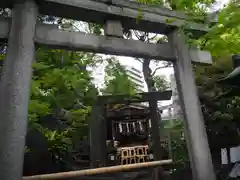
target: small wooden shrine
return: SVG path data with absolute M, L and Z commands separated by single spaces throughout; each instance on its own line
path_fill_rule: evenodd
M 161 113 L 157 106 L 157 100 L 169 100 L 171 97 L 171 91 L 166 91 L 164 92 L 159 92 L 143 93 L 139 96 L 125 98 L 128 97 L 124 95 L 114 96 L 100 96 L 98 102 L 101 104 L 96 104 L 93 109 L 90 128 L 90 139 L 91 157 L 92 165 L 97 167 L 102 166 L 139 163 L 161 158 L 158 158 L 164 154 L 157 155 L 157 153 L 161 152 L 160 142 L 159 125 L 161 118 Z M 97 113 L 93 111 L 98 110 L 99 111 L 102 106 L 102 113 Z M 102 115 L 101 120 L 95 119 Z M 152 101 L 144 104 L 140 102 Z M 94 114 L 98 114 L 99 115 L 94 117 Z M 99 122 L 98 128 L 96 127 Z
M 150 112 L 148 107 L 143 105 L 137 104 L 131 104 L 127 105 L 121 105 L 115 108 L 108 109 L 106 119 L 107 117 L 107 143 L 109 148 L 108 155 L 110 161 L 114 161 L 114 164 L 127 164 L 143 162 L 147 161 L 150 157 L 149 156 L 149 147 L 148 142 L 150 135 L 151 122 L 149 118 Z

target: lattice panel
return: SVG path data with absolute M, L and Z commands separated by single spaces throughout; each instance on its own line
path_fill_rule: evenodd
M 146 144 L 145 146 L 141 146 L 127 147 L 119 148 L 118 151 L 118 155 L 120 159 L 120 161 L 122 165 L 127 164 L 132 164 L 146 162 L 148 157 L 148 147 Z

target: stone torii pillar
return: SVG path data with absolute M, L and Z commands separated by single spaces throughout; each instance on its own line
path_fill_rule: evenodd
M 197 90 L 195 83 L 194 74 L 192 70 L 191 58 L 189 53 L 188 48 L 185 42 L 185 38 L 183 33 L 177 30 L 168 35 L 169 41 L 172 47 L 177 58 L 174 64 L 175 75 L 177 87 L 179 94 L 179 98 L 181 103 L 181 107 L 183 111 L 184 122 L 185 124 L 185 129 L 187 140 L 188 151 L 191 163 L 193 179 L 196 180 L 215 180 L 214 168 L 213 167 L 211 155 L 208 143 L 207 135 L 198 97 Z
M 3 71 L 3 75 L 1 80 L 0 99 L 0 176 L 0 180 L 18 180 L 22 179 L 22 173 L 24 157 L 25 136 L 27 131 L 29 94 L 32 70 L 32 61 L 34 60 L 35 50 L 34 41 L 36 21 L 38 12 L 37 6 L 33 0 L 23 0 L 17 2 L 14 6 L 13 10 L 11 28 L 9 36 L 7 54 L 4 62 Z

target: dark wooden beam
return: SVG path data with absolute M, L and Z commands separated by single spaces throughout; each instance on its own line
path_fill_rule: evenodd
M 128 121 L 124 118 L 128 118 L 132 120 L 134 120 L 132 119 L 137 120 L 142 119 L 149 118 L 150 114 L 148 113 L 143 113 L 139 114 L 132 114 L 128 115 L 130 114 L 126 115 L 127 114 L 123 115 L 119 115 L 106 118 L 109 120 L 119 121 L 118 120 L 122 121 L 124 120 Z
M 89 125 L 90 125 L 90 129 L 89 133 L 90 137 L 90 151 L 91 167 L 94 168 L 100 167 L 103 162 L 104 164 L 104 158 L 103 156 L 106 152 L 106 148 L 104 148 L 104 144 L 106 147 L 106 139 L 105 135 L 106 131 L 106 126 L 105 121 L 107 120 L 103 117 L 104 115 L 104 104 L 100 103 L 96 103 L 92 108 L 92 110 Z
M 171 100 L 170 99 L 172 95 L 172 91 L 164 91 L 162 92 L 155 92 L 141 93 L 133 95 L 115 95 L 99 96 L 98 99 L 99 102 L 103 102 L 106 104 L 121 104 L 125 103 L 142 102 L 147 102 L 153 98 L 158 101 L 169 100 Z
M 158 112 L 158 107 L 156 99 L 152 96 L 150 100 L 149 101 L 150 117 L 152 126 L 151 127 L 152 136 L 153 144 L 153 148 L 154 160 L 158 160 L 162 159 L 162 149 L 159 142 L 160 142 L 160 128 L 159 124 L 161 120 L 161 116 Z

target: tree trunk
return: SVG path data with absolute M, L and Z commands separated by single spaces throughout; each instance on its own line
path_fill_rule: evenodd
M 154 85 L 154 81 L 152 76 L 151 73 L 152 73 L 150 67 L 149 68 L 150 64 L 150 61 L 152 60 L 148 59 L 144 59 L 142 65 L 143 73 L 145 82 L 146 82 L 148 88 L 148 92 L 152 92 L 156 91 L 156 89 Z
M 231 163 L 231 155 L 230 148 L 228 146 L 226 149 L 227 153 L 227 157 L 228 165 L 232 164 Z

